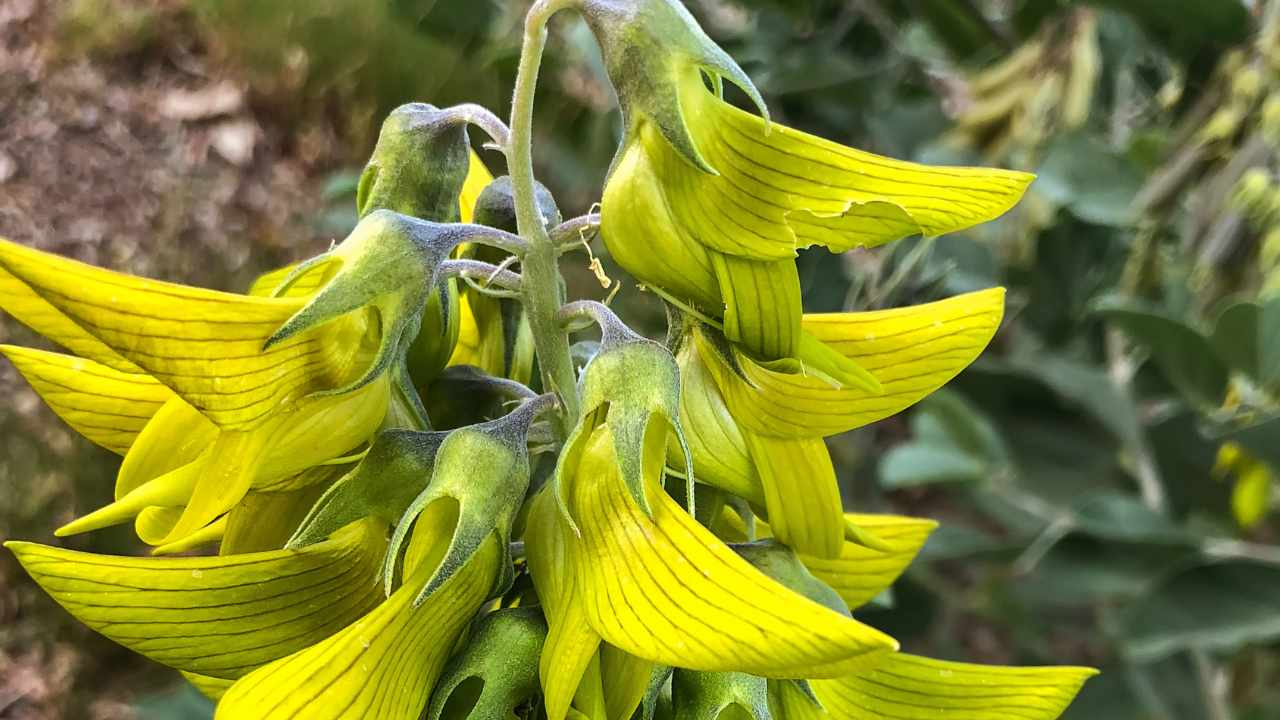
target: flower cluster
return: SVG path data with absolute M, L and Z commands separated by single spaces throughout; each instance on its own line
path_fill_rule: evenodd
M 511 129 L 481 108 L 407 105 L 391 114 L 358 186 L 356 229 L 328 252 L 261 278 L 243 295 L 122 275 L 0 240 L 0 307 L 67 351 L 0 348 L 60 417 L 88 439 L 123 456 L 113 502 L 58 529 L 59 537 L 131 521 L 158 557 L 108 557 L 26 542 L 6 543 L 34 579 L 69 612 L 111 640 L 176 669 L 217 702 L 217 718 L 751 718 L 755 720 L 1058 717 L 1092 671 L 1084 668 L 983 666 L 909 656 L 887 635 L 851 615 L 901 575 L 935 527 L 929 519 L 845 513 L 824 438 L 896 414 L 944 384 L 978 356 L 1001 323 L 1004 293 L 998 288 L 901 309 L 819 315 L 803 314 L 794 256 L 813 244 L 837 251 L 958 230 L 995 218 L 1015 204 L 1032 178 L 1010 171 L 922 166 L 871 155 L 773 123 L 749 79 L 674 0 L 542 0 L 530 12 Z M 579 10 L 597 37 L 625 112 L 625 134 L 604 189 L 601 213 L 565 221 L 528 166 L 529 111 L 547 17 L 564 7 Z M 670 304 L 671 329 L 665 345 L 641 337 L 600 302 L 566 302 L 555 264 L 597 230 L 615 261 Z M 468 126 L 480 126 L 506 155 L 512 176 L 494 179 L 469 145 Z M 748 92 L 760 114 L 740 110 L 722 98 L 724 79 Z M 600 342 L 569 347 L 568 337 L 598 326 Z

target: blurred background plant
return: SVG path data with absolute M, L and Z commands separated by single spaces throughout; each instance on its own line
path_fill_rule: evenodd
M 955 383 L 906 414 L 831 440 L 846 498 L 859 511 L 921 513 L 944 523 L 914 568 L 865 615 L 918 653 L 999 662 L 1070 662 L 1104 667 L 1066 717 L 1095 720 L 1259 720 L 1280 716 L 1280 357 L 1280 3 L 1238 0 L 690 0 L 689 7 L 755 78 L 782 122 L 872 151 L 925 161 L 999 164 L 1038 172 L 1031 195 L 1011 216 L 968 233 L 832 258 L 819 249 L 800 257 L 808 311 L 900 306 L 998 284 L 1010 288 L 1007 319 L 991 351 Z M 255 273 L 319 250 L 354 224 L 354 185 L 383 114 L 403 101 L 478 102 L 504 113 L 514 74 L 523 4 L 488 0 L 315 0 L 299 3 L 240 0 L 0 0 L 0 231 L 11 238 L 128 271 L 214 287 L 243 288 Z M 0 718 L 204 718 L 209 706 L 168 672 L 91 635 L 46 601 L 7 555 L 0 558 Z M 0 414 L 0 536 L 48 541 L 49 529 L 108 499 L 114 460 L 70 433 L 5 365 L 0 380 L 10 410 Z M 619 131 L 619 118 L 600 63 L 581 23 L 563 19 L 553 32 L 536 126 L 539 176 L 571 214 L 586 210 L 597 198 Z M 661 305 L 603 258 L 607 276 L 625 281 L 614 301 L 659 319 Z M 97 552 L 140 553 L 123 534 L 105 531 L 70 543 Z M 606 296 L 584 260 L 575 277 L 580 295 Z M 26 330 L 4 317 L 0 341 L 32 342 Z

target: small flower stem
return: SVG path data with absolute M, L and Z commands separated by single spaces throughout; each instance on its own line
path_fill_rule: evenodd
M 439 274 L 444 277 L 458 277 L 472 279 L 480 282 L 482 287 L 492 286 L 500 289 L 518 291 L 521 285 L 521 277 L 517 274 L 502 267 L 479 261 L 467 259 L 454 259 L 442 262 L 439 269 Z
M 559 396 L 563 410 L 559 429 L 565 433 L 578 420 L 579 404 L 576 394 L 576 380 L 567 335 L 560 327 L 556 315 L 563 301 L 557 246 L 548 234 L 535 200 L 534 176 L 532 166 L 532 114 L 539 70 L 546 38 L 546 23 L 554 13 L 573 4 L 572 0 L 538 0 L 526 15 L 524 40 L 519 63 L 512 106 L 510 143 L 507 148 L 508 166 L 512 181 L 519 234 L 527 240 L 528 247 L 522 259 L 521 270 L 525 311 L 529 319 L 545 388 Z
M 550 230 L 549 234 L 557 246 L 559 254 L 565 254 L 577 250 L 589 249 L 589 242 L 599 230 L 600 222 L 600 216 L 597 212 L 565 221 Z

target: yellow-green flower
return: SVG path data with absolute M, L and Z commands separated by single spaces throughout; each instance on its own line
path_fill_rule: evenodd
M 174 543 L 207 526 L 237 503 L 251 487 L 265 489 L 355 448 L 377 428 L 385 414 L 391 385 L 382 377 L 350 393 L 322 396 L 318 393 L 351 384 L 368 372 L 380 341 L 370 311 L 360 311 L 264 352 L 263 345 L 278 328 L 307 305 L 303 298 L 264 298 L 211 291 L 114 273 L 0 240 L 0 265 L 78 332 L 111 350 L 83 359 L 43 356 L 38 370 L 31 353 L 22 358 L 31 378 L 58 365 L 73 368 L 75 393 L 65 396 L 73 405 L 92 407 L 95 395 L 102 398 L 102 415 L 146 414 L 156 403 L 141 405 L 142 413 L 130 410 L 127 393 L 136 391 L 166 398 L 129 447 L 117 484 L 116 502 L 63 528 L 61 535 L 125 521 L 152 507 L 139 529 L 153 545 Z M 116 450 L 123 449 L 139 418 L 109 441 Z M 108 365 L 121 357 L 140 372 L 121 372 Z M 93 343 L 77 342 L 87 353 Z M 35 384 L 53 390 L 46 379 Z
M 833 468 L 823 438 L 877 421 L 907 408 L 947 382 L 979 355 L 993 337 L 1003 315 L 1003 289 L 993 288 L 919 306 L 871 312 L 804 315 L 802 322 L 805 331 L 824 345 L 867 370 L 882 390 L 872 395 L 859 389 L 833 386 L 822 378 L 775 370 L 703 324 L 691 323 L 678 355 L 682 373 L 681 407 L 696 478 L 747 500 L 765 511 L 778 537 L 804 553 L 829 558 L 838 557 L 845 535 L 852 534 L 874 544 L 874 536 L 862 535 L 842 517 L 842 505 Z M 684 460 L 673 452 L 669 461 L 679 469 Z
M 390 205 L 457 218 L 460 206 L 469 213 L 489 173 L 467 148 L 465 129 L 430 106 L 401 107 L 387 120 L 358 203 L 365 220 L 339 248 L 302 267 L 292 266 L 262 276 L 245 296 L 117 275 L 8 243 L 0 244 L 0 307 L 80 357 L 12 347 L 1 348 L 61 417 L 91 440 L 125 456 L 116 484 L 115 502 L 60 529 L 59 534 L 80 533 L 133 518 L 140 538 L 166 552 L 221 539 L 227 552 L 277 547 L 321 490 L 342 472 L 341 468 L 316 467 L 358 447 L 382 424 L 415 424 L 417 399 L 398 389 L 397 355 L 439 369 L 451 350 L 457 324 L 440 305 L 441 292 L 370 291 L 365 280 L 360 304 L 323 316 L 323 327 L 305 337 L 278 342 L 276 330 L 344 290 L 343 301 L 353 299 L 351 275 L 372 276 L 378 263 L 405 257 L 393 250 L 405 229 L 381 208 Z M 453 149 L 461 160 L 433 163 L 434 174 L 406 173 L 406 150 Z M 425 315 L 429 321 L 408 345 L 401 336 Z M 260 512 L 272 512 L 273 521 L 257 522 Z
M 678 1 L 656 0 L 638 3 L 583 0 L 584 12 L 602 46 L 608 70 L 625 112 L 625 138 L 611 169 L 602 200 L 603 238 L 616 261 L 645 284 L 723 323 L 725 336 L 762 360 L 796 358 L 846 384 L 871 386 L 855 366 L 815 346 L 801 322 L 800 286 L 794 259 L 799 248 L 821 246 L 836 252 L 879 245 L 913 235 L 937 236 L 995 219 L 1016 204 L 1033 177 L 1025 173 L 983 168 L 932 167 L 876 156 L 769 122 L 763 102 L 742 70 L 704 35 Z M 723 79 L 736 84 L 750 95 L 763 117 L 734 108 L 717 93 Z
M 1264 519 L 1271 510 L 1273 489 L 1276 484 L 1275 474 L 1269 465 L 1250 454 L 1236 443 L 1224 443 L 1219 449 L 1213 470 L 1215 476 L 1221 478 L 1232 478 L 1234 482 L 1231 495 L 1232 512 L 1238 524 L 1245 529 L 1252 528 Z

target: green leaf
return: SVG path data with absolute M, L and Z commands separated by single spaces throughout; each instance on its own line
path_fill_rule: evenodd
M 1120 618 L 1124 647 L 1130 656 L 1140 661 L 1153 661 L 1184 649 L 1232 651 L 1250 643 L 1265 643 L 1280 637 L 1280 567 L 1256 562 L 1233 561 L 1192 567 L 1169 577 L 1154 587 L 1147 596 L 1126 608 Z
M 1275 416 L 1246 427 L 1227 430 L 1216 437 L 1220 440 L 1236 442 L 1245 447 L 1248 452 L 1276 469 L 1280 469 L 1280 416 Z
M 1211 337 L 1213 348 L 1221 359 L 1230 367 L 1251 377 L 1257 378 L 1259 370 L 1258 324 L 1262 309 L 1255 302 L 1241 302 L 1229 307 L 1219 315 Z
M 1105 491 L 1081 500 L 1075 507 L 1075 522 L 1078 529 L 1095 537 L 1111 541 L 1168 544 L 1184 544 L 1192 542 L 1192 537 L 1184 530 L 1164 516 L 1153 511 L 1133 496 L 1111 491 Z
M 1132 201 L 1142 185 L 1142 176 L 1126 158 L 1104 146 L 1094 138 L 1084 135 L 1070 135 L 1056 138 L 1048 148 L 1044 161 L 1038 170 L 1038 178 L 1034 187 L 1036 191 L 1068 209 L 1082 220 L 1100 225 L 1129 226 L 1133 220 Z
M 1261 304 L 1252 301 L 1240 302 L 1229 307 L 1219 315 L 1212 336 L 1212 344 L 1219 357 L 1231 368 L 1247 375 L 1268 388 L 1280 387 L 1280 297 L 1274 297 Z
M 1228 369 L 1218 357 L 1209 341 L 1198 331 L 1179 321 L 1119 298 L 1108 298 L 1094 305 L 1097 312 L 1120 328 L 1136 342 L 1149 350 L 1152 358 L 1169 381 L 1188 399 L 1203 406 L 1216 406 L 1220 404 L 1226 391 L 1228 380 Z
M 881 461 L 879 468 L 881 486 L 887 489 L 897 489 L 955 482 L 977 482 L 986 476 L 986 465 L 979 460 L 960 450 L 943 445 L 913 443 L 899 446 L 888 452 Z

